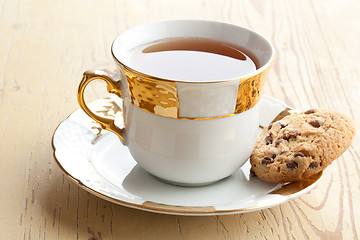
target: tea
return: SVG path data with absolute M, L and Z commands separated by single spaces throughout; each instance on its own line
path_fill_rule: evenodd
M 238 46 L 225 42 L 204 38 L 169 38 L 139 46 L 133 49 L 129 61 L 129 66 L 138 71 L 149 75 L 172 80 L 195 82 L 205 82 L 232 79 L 254 72 L 257 68 L 256 59 L 248 52 Z

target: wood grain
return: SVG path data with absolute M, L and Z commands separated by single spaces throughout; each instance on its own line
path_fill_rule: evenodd
M 300 110 L 311 108 L 329 108 L 339 110 L 352 117 L 358 125 L 360 116 L 360 74 L 358 65 L 360 29 L 358 25 L 360 18 L 360 2 L 355 0 L 319 0 L 229 1 L 185 0 L 181 1 L 147 0 L 62 1 L 16 0 L 0 2 L 0 190 L 0 239 L 215 239 L 358 239 L 360 235 L 360 195 L 359 138 L 356 137 L 351 147 L 327 169 L 323 180 L 314 190 L 297 199 L 273 208 L 249 213 L 224 216 L 192 217 L 163 215 L 145 212 L 124 207 L 105 201 L 86 192 L 65 177 L 54 161 L 51 145 L 51 138 L 56 126 L 77 108 L 76 89 L 83 71 L 96 68 L 114 71 L 110 50 L 110 45 L 115 36 L 133 26 L 150 21 L 165 19 L 185 18 L 208 19 L 229 22 L 251 28 L 263 34 L 273 42 L 276 50 L 276 59 L 265 86 L 265 94 L 275 97 Z M 94 86 L 88 95 L 94 99 L 103 93 Z

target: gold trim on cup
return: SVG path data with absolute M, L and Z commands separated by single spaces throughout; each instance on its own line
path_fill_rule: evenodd
M 176 81 L 170 81 L 164 80 L 154 77 L 143 75 L 123 65 L 122 68 L 126 75 L 127 85 L 130 95 L 129 101 L 134 105 L 139 108 L 146 111 L 160 116 L 177 119 L 200 120 L 217 119 L 227 117 L 247 111 L 257 104 L 260 100 L 264 83 L 271 64 L 267 68 L 255 75 L 241 79 L 238 90 L 235 109 L 233 113 L 225 115 L 212 117 L 199 117 L 195 118 L 181 117 L 179 115 L 179 102 L 178 91 Z
M 263 86 L 265 82 L 266 77 L 271 65 L 270 66 L 261 72 L 257 74 L 246 79 L 242 79 L 240 83 L 238 91 L 237 98 L 236 106 L 234 114 L 238 114 L 242 112 L 246 111 L 250 109 L 257 104 L 261 97 Z
M 144 110 L 157 115 L 165 117 L 174 118 L 178 118 L 179 108 L 179 101 L 176 84 L 175 82 L 169 82 L 150 78 L 146 77 L 142 77 L 133 72 L 124 69 L 130 94 L 130 100 L 132 104 Z

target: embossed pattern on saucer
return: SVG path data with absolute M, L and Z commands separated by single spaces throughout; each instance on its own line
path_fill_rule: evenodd
M 167 214 L 190 215 L 215 215 L 240 213 L 259 210 L 275 206 L 295 198 L 311 190 L 320 180 L 322 173 L 304 182 L 297 182 L 284 185 L 261 182 L 258 178 L 250 176 L 250 165 L 249 161 L 233 175 L 214 184 L 200 187 L 182 187 L 165 183 L 150 175 L 137 165 L 126 147 L 121 144 L 116 135 L 104 130 L 81 110 L 77 110 L 58 126 L 53 136 L 54 157 L 60 167 L 70 179 L 89 192 L 114 203 L 142 210 Z M 263 96 L 261 100 L 259 133 L 262 126 L 267 125 L 276 118 L 282 117 L 294 111 L 283 103 L 268 96 Z M 122 114 L 120 107 L 111 99 L 102 99 L 93 103 L 92 107 L 105 116 L 110 117 Z

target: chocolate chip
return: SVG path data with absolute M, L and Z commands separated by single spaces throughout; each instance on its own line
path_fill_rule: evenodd
M 314 109 L 310 109 L 306 111 L 305 110 L 304 114 L 311 114 L 315 113 L 316 110 Z
M 298 167 L 298 163 L 294 161 L 291 161 L 286 163 L 287 168 L 292 169 L 294 169 Z
M 273 163 L 273 160 L 269 157 L 264 157 L 261 163 L 261 164 L 266 165 Z
M 279 145 L 282 141 L 282 139 L 281 138 L 277 138 L 274 143 L 275 147 L 278 147 Z
M 256 174 L 251 168 L 250 172 L 251 176 L 256 177 L 258 176 Z
M 268 132 L 272 127 L 272 123 L 270 123 L 268 127 Z
M 311 120 L 309 124 L 316 128 L 319 128 L 321 126 L 319 121 L 315 119 L 316 120 Z
M 314 169 L 319 167 L 319 163 L 317 162 L 311 162 L 309 166 L 309 167 Z
M 272 135 L 267 135 L 269 136 L 265 137 L 265 141 L 266 145 L 272 144 L 273 140 L 271 136 Z
M 295 159 L 297 157 L 305 157 L 305 155 L 301 152 L 296 152 L 294 155 Z
M 301 135 L 301 133 L 297 130 L 294 130 L 290 131 L 284 134 L 282 138 L 285 140 L 289 141 L 291 138 L 295 138 L 299 135 Z
M 282 124 L 284 123 L 279 123 L 281 129 L 286 127 L 288 125 Z
M 271 157 L 273 159 L 277 158 L 276 157 L 276 154 L 273 153 Z

